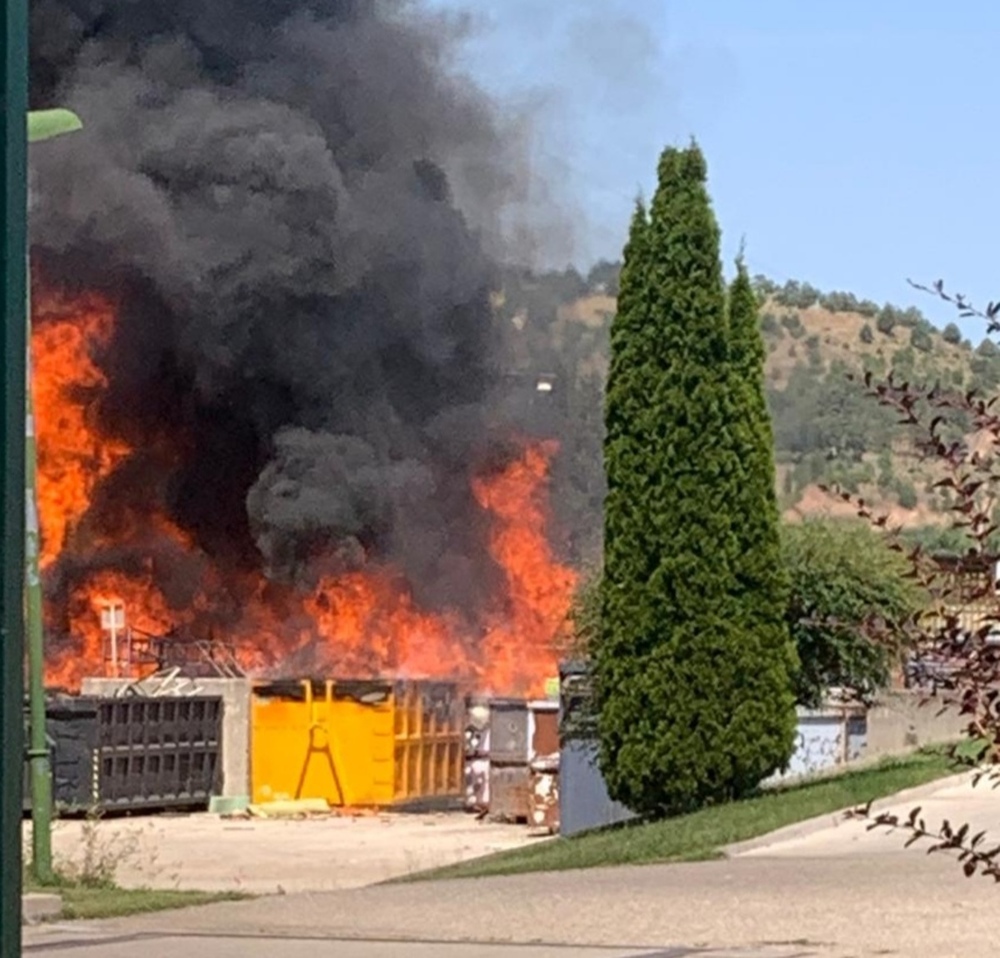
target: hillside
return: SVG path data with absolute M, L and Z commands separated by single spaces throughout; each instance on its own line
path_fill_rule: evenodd
M 936 530 L 947 523 L 945 495 L 928 488 L 936 477 L 916 454 L 893 413 L 864 396 L 858 383 L 848 381 L 848 373 L 868 371 L 884 376 L 890 368 L 913 382 L 939 382 L 945 389 L 995 391 L 1000 385 L 1000 350 L 988 339 L 974 349 L 953 324 L 939 331 L 915 308 L 882 307 L 846 293 L 822 294 L 807 284 L 789 283 L 781 288 L 762 276 L 754 279 L 761 302 L 761 326 L 767 348 L 768 397 L 774 421 L 778 490 L 786 519 L 818 515 L 853 515 L 852 507 L 821 492 L 820 484 L 836 483 L 859 494 L 928 541 L 943 538 Z M 607 364 L 609 327 L 614 314 L 617 273 L 614 264 L 602 264 L 587 278 L 570 271 L 537 275 L 524 273 L 509 275 L 496 305 L 507 320 L 509 361 L 522 374 L 555 375 L 558 385 L 558 429 L 565 448 L 561 466 L 568 500 L 561 505 L 571 526 L 578 559 L 591 555 L 599 538 L 600 466 L 601 386 Z
M 768 396 L 774 424 L 779 493 L 788 518 L 819 514 L 852 514 L 852 506 L 822 494 L 819 483 L 836 483 L 861 495 L 908 527 L 936 525 L 944 521 L 947 500 L 927 488 L 937 478 L 914 452 L 906 432 L 897 425 L 895 415 L 863 395 L 858 383 L 849 381 L 848 374 L 868 371 L 883 377 L 891 369 L 912 382 L 941 383 L 944 388 L 964 389 L 995 384 L 1000 365 L 982 357 L 950 330 L 948 339 L 918 314 L 882 309 L 873 315 L 852 309 L 835 310 L 818 304 L 804 308 L 790 307 L 767 296 L 760 316 L 767 349 Z

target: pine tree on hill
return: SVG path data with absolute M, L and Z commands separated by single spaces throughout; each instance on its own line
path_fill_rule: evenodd
M 763 456 L 761 443 L 770 429 L 762 399 L 762 343 L 746 335 L 742 285 L 734 320 L 739 335 L 732 339 L 719 254 L 719 232 L 705 187 L 706 165 L 699 148 L 666 149 L 659 160 L 657 189 L 648 214 L 638 206 L 625 251 L 605 405 L 605 466 L 608 484 L 601 635 L 594 648 L 594 673 L 601 742 L 601 763 L 611 794 L 639 812 L 661 816 L 746 794 L 789 758 L 794 730 L 788 633 L 775 628 L 775 599 L 783 613 L 781 575 L 769 567 L 771 519 L 776 520 L 770 450 Z M 761 490 L 762 475 L 770 470 L 770 500 Z

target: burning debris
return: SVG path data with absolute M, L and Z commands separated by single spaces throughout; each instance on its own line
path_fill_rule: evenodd
M 32 342 L 51 681 L 73 685 L 103 662 L 99 607 L 122 602 L 131 627 L 153 636 L 173 632 L 227 639 L 247 670 L 456 676 L 500 692 L 535 691 L 554 670 L 553 638 L 562 627 L 574 582 L 547 540 L 547 469 L 555 450 L 506 417 L 490 294 L 497 273 L 481 228 L 498 215 L 512 181 L 503 132 L 486 98 L 448 72 L 451 29 L 410 6 L 366 0 L 317 0 L 158 4 L 148 0 L 37 0 L 32 6 L 32 90 L 36 106 L 62 102 L 86 118 L 86 131 L 33 157 L 35 300 Z

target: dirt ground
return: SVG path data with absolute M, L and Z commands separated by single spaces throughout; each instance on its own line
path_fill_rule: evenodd
M 136 817 L 96 821 L 62 820 L 55 824 L 53 835 L 54 857 L 57 867 L 80 866 L 88 857 L 90 870 L 104 866 L 114 869 L 114 878 L 121 886 L 210 890 L 242 890 L 259 894 L 338 890 L 361 887 L 420 870 L 440 866 L 546 839 L 532 836 L 527 826 L 488 823 L 463 812 L 432 814 L 381 814 L 352 817 L 335 815 L 297 819 L 227 819 L 207 814 Z

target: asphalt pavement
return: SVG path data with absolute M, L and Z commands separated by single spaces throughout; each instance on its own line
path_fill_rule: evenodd
M 715 862 L 592 870 L 459 881 L 386 885 L 341 891 L 278 896 L 67 927 L 39 926 L 26 929 L 27 953 L 41 958 L 141 955 L 145 958 L 221 958 L 234 953 L 287 958 L 308 952 L 362 958 L 384 954 L 408 958 L 492 955 L 526 958 L 532 947 L 545 957 L 572 955 L 744 955 L 748 958 L 858 958 L 894 956 L 909 958 L 994 958 L 999 888 L 985 879 L 964 879 L 953 860 L 912 851 L 808 858 L 750 856 Z
M 729 858 L 711 862 L 599 869 L 454 881 L 404 883 L 273 896 L 103 922 L 27 927 L 25 954 L 40 958 L 115 958 L 139 954 L 146 958 L 296 957 L 331 954 L 341 958 L 467 958 L 562 958 L 573 955 L 613 958 L 886 958 L 992 958 L 996 951 L 996 914 L 1000 901 L 1000 886 L 985 878 L 965 879 L 953 857 L 904 848 L 905 834 L 868 833 L 862 825 L 833 816 L 768 839 Z M 919 798 L 929 821 L 970 821 L 996 835 L 1000 822 L 1000 790 L 976 789 L 951 781 L 899 800 L 900 811 Z
M 58 956 L 65 958 L 133 958 L 137 952 L 152 958 L 316 958 L 317 954 L 334 955 L 338 958 L 572 958 L 722 958 L 806 958 L 809 953 L 784 949 L 725 950 L 680 948 L 629 948 L 570 946 L 555 944 L 497 944 L 481 942 L 461 942 L 337 939 L 323 938 L 184 936 L 122 936 L 97 940 L 90 936 L 69 934 L 58 943 L 28 945 L 24 951 L 25 957 Z

